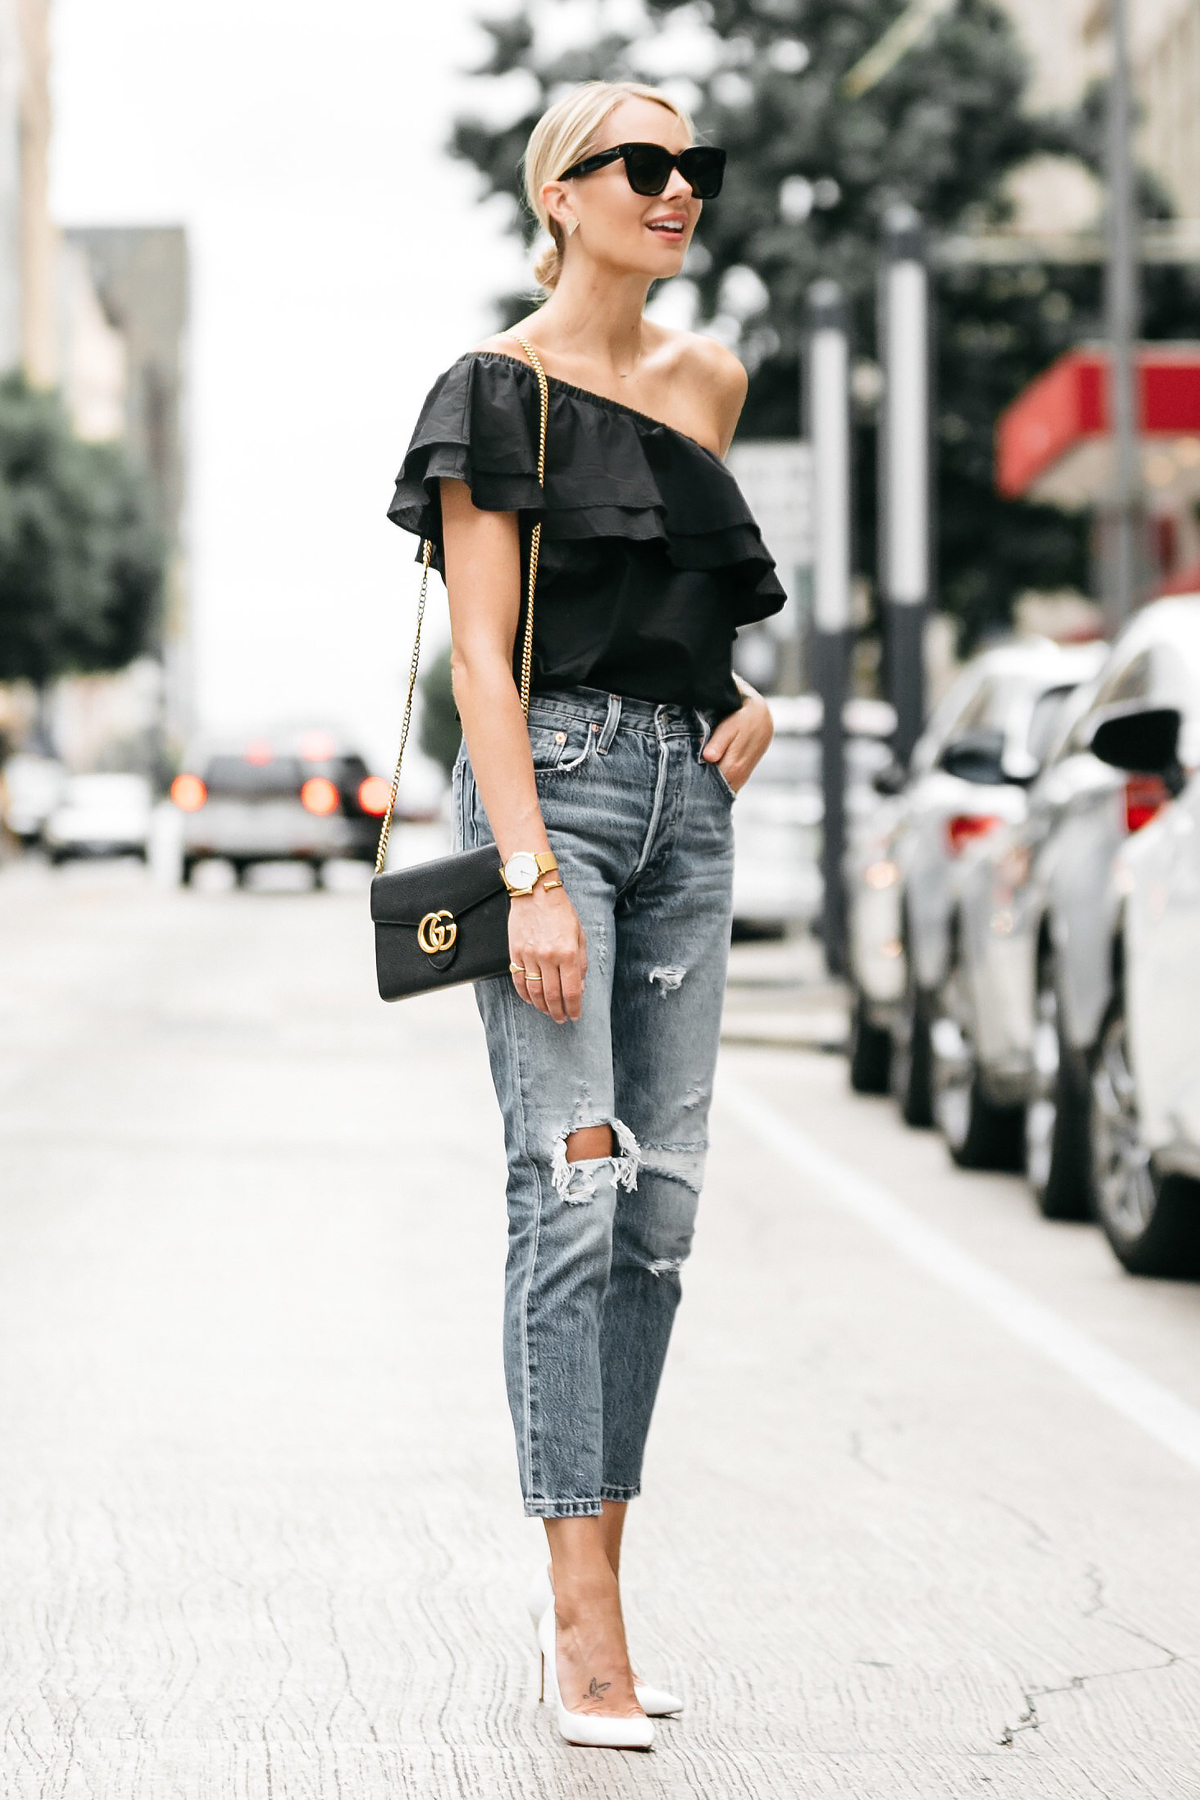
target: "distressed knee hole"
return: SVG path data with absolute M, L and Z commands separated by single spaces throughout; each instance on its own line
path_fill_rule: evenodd
M 640 1150 L 634 1135 L 621 1120 L 576 1127 L 563 1132 L 555 1141 L 552 1156 L 552 1177 L 556 1192 L 568 1203 L 583 1203 L 594 1199 L 599 1177 L 606 1176 L 615 1186 L 629 1190 L 636 1187 Z
M 610 1157 L 615 1154 L 616 1147 L 611 1125 L 601 1125 L 580 1128 L 570 1133 L 565 1139 L 564 1152 L 568 1163 Z

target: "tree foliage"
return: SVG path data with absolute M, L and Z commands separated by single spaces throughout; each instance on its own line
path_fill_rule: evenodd
M 697 317 L 738 349 L 752 376 L 742 430 L 746 436 L 794 435 L 800 423 L 805 292 L 820 275 L 839 279 L 851 302 L 857 356 L 873 357 L 879 241 L 884 213 L 898 199 L 915 206 L 937 236 L 1000 227 L 1012 218 L 1009 176 L 1036 156 L 1072 156 L 1095 171 L 1100 162 L 1100 106 L 1097 96 L 1071 117 L 1031 113 L 1024 103 L 1029 71 L 1008 17 L 994 0 L 955 0 L 883 80 L 859 99 L 846 98 L 842 78 L 903 10 L 905 0 L 644 0 L 645 27 L 554 54 L 543 52 L 528 13 L 484 22 L 492 47 L 478 74 L 483 83 L 524 71 L 529 102 L 502 128 L 465 116 L 457 122 L 451 148 L 479 168 L 489 191 L 519 197 L 519 160 L 529 131 L 545 104 L 569 81 L 664 74 L 664 48 L 685 21 L 711 45 L 708 69 L 692 74 L 700 133 L 731 152 L 725 190 L 704 212 L 685 276 L 696 289 Z M 1098 266 L 998 268 L 944 265 L 936 273 L 939 605 L 960 617 L 966 644 L 1008 619 L 1013 599 L 1022 589 L 1087 585 L 1085 524 L 1052 508 L 1001 500 L 993 483 L 993 435 L 998 414 L 1058 353 L 1101 329 L 1102 275 Z M 1184 330 L 1200 286 L 1181 271 L 1150 271 L 1147 284 L 1147 328 L 1153 336 Z M 869 407 L 858 420 L 856 554 L 863 573 L 874 567 L 874 457 Z M 506 323 L 528 307 L 527 297 L 507 296 L 500 304 Z M 528 232 L 529 218 L 515 205 L 513 228 Z M 1162 213 L 1162 198 L 1146 188 L 1144 203 Z
M 165 551 L 147 484 L 129 465 L 119 445 L 86 443 L 75 438 L 58 398 L 29 387 L 19 375 L 0 380 L 0 680 L 26 679 L 40 686 L 60 674 L 121 668 L 146 648 L 152 636 L 162 584 Z
M 420 691 L 422 704 L 419 741 L 422 752 L 441 766 L 447 777 L 451 775 L 461 742 L 462 732 L 451 683 L 451 649 L 447 645 L 429 664 L 421 676 Z

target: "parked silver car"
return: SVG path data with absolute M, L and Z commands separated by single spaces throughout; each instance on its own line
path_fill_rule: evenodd
M 1159 779 L 1175 798 L 1115 858 L 1110 902 L 1118 923 L 1112 946 L 1113 988 L 1091 1061 L 1090 1136 L 1093 1197 L 1097 1217 L 1121 1263 L 1132 1272 L 1159 1275 L 1200 1275 L 1200 778 L 1187 782 L 1179 750 L 1195 761 L 1197 743 L 1180 743 L 1181 712 L 1128 702 L 1099 719 L 1092 738 L 1093 752 L 1127 776 Z
M 851 1084 L 859 1091 L 884 1091 L 890 1082 L 905 1121 L 915 1125 L 933 1122 L 932 1037 L 936 999 L 951 965 L 955 866 L 973 844 L 1024 815 L 1027 783 L 1036 772 L 1049 721 L 1098 653 L 1060 647 L 1046 640 L 1006 644 L 983 652 L 969 663 L 934 714 L 914 750 L 908 774 L 894 766 L 875 779 L 885 798 L 876 813 L 852 838 L 846 861 L 852 1011 L 849 1049 Z
M 1041 1210 L 1051 1217 L 1086 1217 L 1091 1210 L 1090 1073 L 1118 983 L 1114 946 L 1120 938 L 1120 910 L 1112 872 L 1118 852 L 1164 805 L 1169 795 L 1160 775 L 1121 772 L 1092 752 L 1093 736 L 1114 710 L 1133 704 L 1178 707 L 1192 730 L 1200 716 L 1200 596 L 1159 601 L 1139 611 L 1114 644 L 1101 672 L 1069 702 L 1044 769 L 1031 789 L 1024 815 L 999 832 L 958 875 L 950 939 L 953 951 L 935 1006 L 939 1108 L 953 1154 L 962 1162 L 1000 1160 L 1020 1133 L 1029 1180 Z
M 313 730 L 209 746 L 193 756 L 171 786 L 171 798 L 182 818 L 181 873 L 187 883 L 199 862 L 217 857 L 231 864 L 240 882 L 252 865 L 267 862 L 306 862 L 319 874 L 325 864 L 339 859 L 372 863 L 390 786 L 382 777 L 371 775 L 362 757 L 325 730 Z

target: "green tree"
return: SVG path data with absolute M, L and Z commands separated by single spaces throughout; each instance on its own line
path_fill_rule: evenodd
M 421 751 L 441 766 L 448 777 L 452 771 L 462 737 L 461 725 L 453 696 L 451 681 L 451 651 L 448 645 L 428 664 L 420 679 L 421 711 L 419 740 Z
M 455 127 L 451 148 L 478 167 L 489 190 L 519 198 L 518 160 L 533 122 L 560 84 L 589 78 L 652 77 L 664 67 L 662 33 L 684 17 L 710 37 L 711 67 L 696 80 L 698 129 L 731 152 L 724 194 L 705 209 L 688 267 L 700 315 L 739 350 L 752 379 L 741 431 L 748 437 L 790 435 L 798 431 L 805 294 L 818 275 L 838 278 L 851 300 L 857 354 L 873 355 L 878 248 L 884 211 L 898 199 L 916 206 L 936 234 L 1002 227 L 1013 211 L 1006 182 L 1014 170 L 1038 155 L 1070 155 L 1097 169 L 1101 140 L 1098 98 L 1072 116 L 1031 115 L 1024 103 L 1029 70 L 1007 16 L 993 0 L 956 0 L 884 79 L 859 99 L 846 98 L 842 78 L 902 11 L 906 0 L 644 0 L 647 28 L 637 37 L 612 33 L 589 46 L 553 56 L 540 54 L 536 31 L 525 14 L 484 22 L 492 47 L 478 74 L 483 82 L 524 71 L 530 103 L 502 130 L 464 116 Z M 1086 522 L 1048 507 L 1002 500 L 993 489 L 993 432 L 1000 410 L 1060 352 L 1101 329 L 1101 272 L 1097 267 L 1009 268 L 958 266 L 937 273 L 938 603 L 961 619 L 964 646 L 1009 618 L 1013 598 L 1023 589 L 1087 585 Z M 1200 298 L 1200 284 L 1182 271 L 1148 271 L 1146 322 L 1151 335 L 1173 335 Z M 874 572 L 875 459 L 869 406 L 858 420 L 856 555 L 862 573 Z M 499 303 L 506 324 L 528 308 L 528 296 L 507 296 Z M 1147 189 L 1143 200 L 1151 212 L 1165 212 L 1161 197 Z M 517 203 L 512 227 L 527 233 L 529 220 Z
M 152 638 L 161 590 L 165 551 L 147 484 L 129 465 L 119 446 L 78 441 L 57 398 L 29 387 L 20 375 L 0 380 L 0 680 L 26 679 L 41 687 L 59 674 L 120 668 L 148 647 Z

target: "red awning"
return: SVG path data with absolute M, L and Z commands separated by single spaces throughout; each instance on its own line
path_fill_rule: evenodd
M 1102 347 L 1085 347 L 1065 354 L 1025 390 L 999 418 L 996 435 L 996 480 L 1000 492 L 1009 497 L 1023 496 L 1077 509 L 1103 500 L 1112 488 L 1112 458 L 1107 351 Z M 1165 343 L 1139 345 L 1137 359 L 1140 446 L 1148 496 L 1166 506 L 1200 498 L 1200 345 Z

